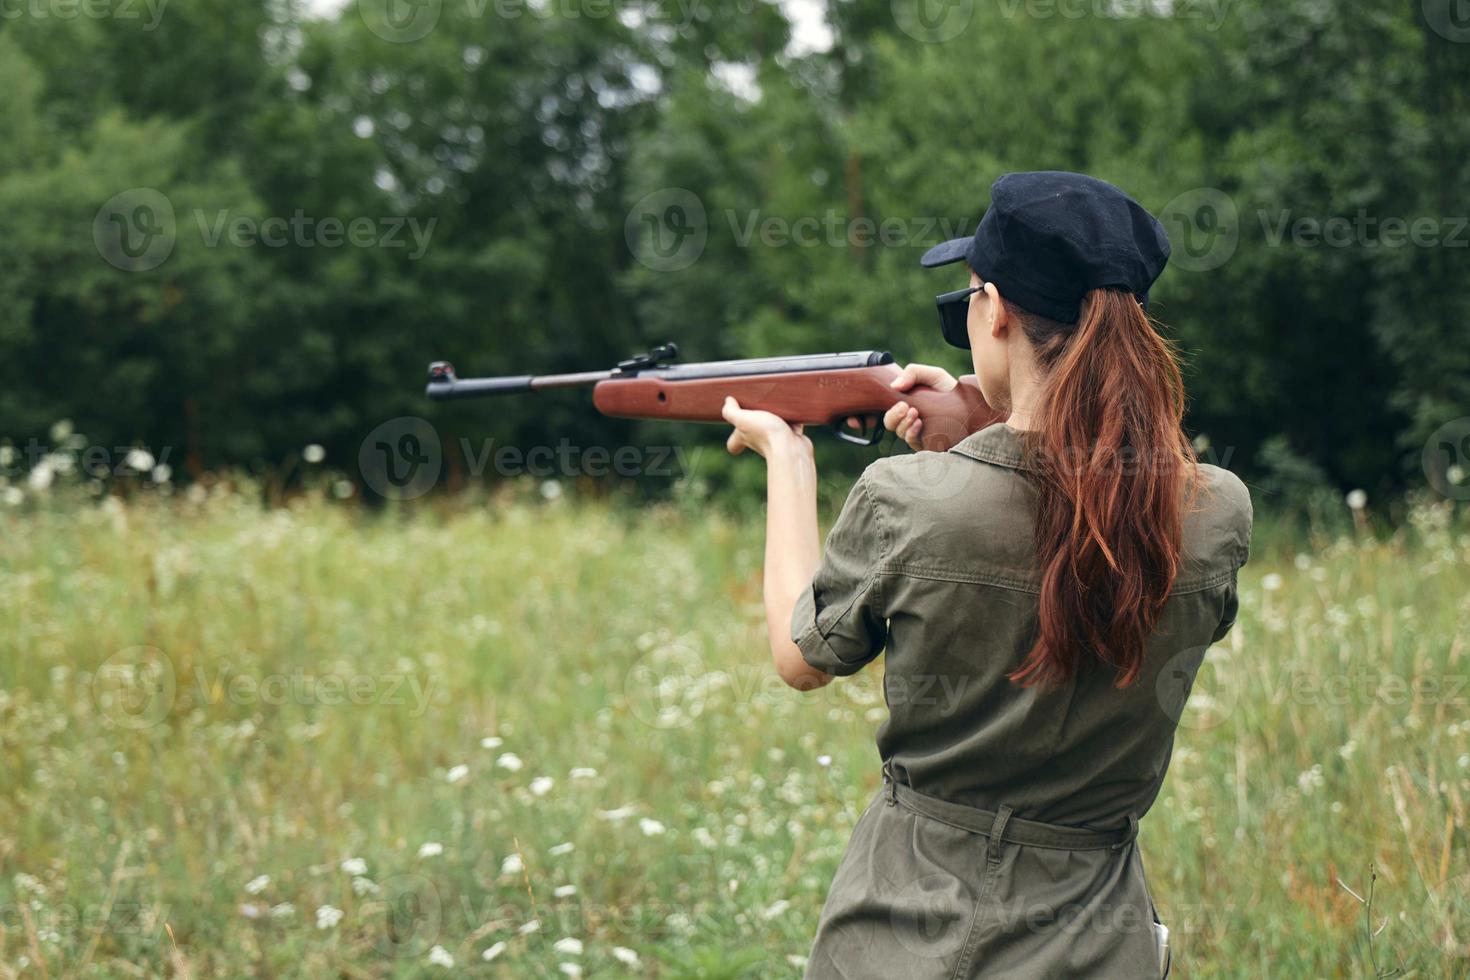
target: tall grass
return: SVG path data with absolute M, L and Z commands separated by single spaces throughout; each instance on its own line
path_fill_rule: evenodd
M 879 784 L 872 732 L 884 713 L 877 669 L 806 696 L 782 688 L 768 667 L 760 618 L 760 525 L 734 515 L 507 498 L 373 515 L 311 496 L 269 511 L 223 490 L 200 497 L 20 508 L 0 517 L 0 976 L 795 976 L 853 821 Z M 1211 655 L 1184 720 L 1165 793 L 1143 823 L 1143 853 L 1185 977 L 1368 976 L 1398 968 L 1418 977 L 1463 976 L 1470 968 L 1470 687 L 1470 536 L 1445 508 L 1420 505 L 1400 532 L 1360 530 L 1304 547 L 1261 539 L 1244 576 L 1240 625 Z

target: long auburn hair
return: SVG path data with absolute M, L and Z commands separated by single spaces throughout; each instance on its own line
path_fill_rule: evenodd
M 1115 669 L 1118 689 L 1132 684 L 1141 675 L 1146 643 L 1158 623 L 1181 562 L 1184 497 L 1194 482 L 1195 453 L 1182 428 L 1184 390 L 1175 347 L 1163 338 L 1133 295 L 1122 288 L 1099 288 L 1085 294 L 1077 324 L 1064 324 L 1018 310 L 1018 319 L 1045 372 L 1036 430 L 1028 435 L 1028 462 L 1039 492 L 1034 538 L 1041 574 L 1038 636 L 1024 664 L 1009 677 L 1022 685 L 1053 686 L 1073 678 L 1083 664 L 1094 660 Z

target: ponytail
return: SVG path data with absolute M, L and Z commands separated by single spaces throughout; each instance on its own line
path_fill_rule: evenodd
M 1078 324 L 1063 324 L 1020 312 L 1018 318 L 1046 373 L 1036 431 L 1029 436 L 1029 460 L 1039 491 L 1034 540 L 1041 574 L 1038 637 L 1023 665 L 1009 677 L 1019 684 L 1048 686 L 1071 679 L 1085 663 L 1095 660 L 1114 669 L 1118 688 L 1132 684 L 1140 676 L 1146 643 L 1157 624 L 1181 563 L 1183 500 L 1196 457 L 1182 430 L 1183 384 L 1174 348 L 1158 332 L 1135 298 L 1125 289 L 1101 288 L 1085 294 Z

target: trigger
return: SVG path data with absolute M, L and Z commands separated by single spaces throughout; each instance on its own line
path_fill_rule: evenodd
M 863 416 L 858 419 L 864 424 L 856 431 L 848 427 L 849 418 L 834 420 L 831 425 L 832 429 L 839 439 L 852 444 L 863 446 L 872 446 L 879 442 L 883 434 L 883 430 L 881 418 L 877 416 Z

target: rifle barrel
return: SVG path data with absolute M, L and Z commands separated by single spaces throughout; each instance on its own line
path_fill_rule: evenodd
M 605 380 L 648 378 L 676 381 L 747 377 L 757 375 L 862 368 L 892 363 L 892 356 L 885 352 L 858 351 L 853 352 L 761 358 L 641 367 L 635 370 L 620 369 L 537 376 L 529 375 L 460 379 L 448 362 L 436 362 L 430 366 L 430 379 L 425 392 L 434 401 L 508 394 L 523 394 L 541 390 L 594 385 Z
M 584 386 L 593 384 L 616 376 L 617 372 L 609 370 L 553 375 L 548 375 L 532 377 L 530 386 L 532 390 L 549 389 Z

